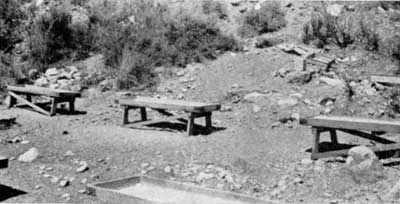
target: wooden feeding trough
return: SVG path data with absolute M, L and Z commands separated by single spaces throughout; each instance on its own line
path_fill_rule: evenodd
M 215 190 L 199 187 L 192 185 L 144 176 L 134 176 L 88 185 L 87 188 L 89 193 L 96 196 L 101 200 L 107 203 L 114 204 L 130 203 L 139 204 L 220 204 L 278 204 L 278 201 L 267 201 L 239 194 Z
M 69 102 L 69 111 L 74 113 L 74 107 L 75 99 L 81 96 L 81 93 L 64 90 L 53 89 L 33 86 L 29 85 L 24 86 L 9 86 L 7 87 L 9 98 L 10 96 L 9 108 L 13 107 L 14 105 L 18 105 L 17 102 L 18 101 L 22 103 L 22 105 L 26 105 L 30 107 L 36 111 L 46 115 L 51 116 L 55 115 L 56 113 L 57 104 L 62 103 Z M 50 98 L 51 107 L 50 111 L 47 111 L 33 102 L 32 100 L 32 96 L 44 96 Z
M 120 99 L 117 102 L 124 108 L 123 123 L 124 126 L 137 127 L 149 125 L 159 123 L 166 120 L 148 120 L 147 115 L 146 108 L 150 108 L 156 110 L 162 114 L 169 117 L 168 120 L 177 120 L 182 121 L 187 123 L 187 133 L 189 136 L 193 134 L 193 130 L 195 118 L 204 117 L 205 119 L 206 127 L 211 128 L 212 124 L 211 118 L 212 116 L 212 112 L 220 109 L 221 105 L 213 103 L 206 103 L 194 102 L 179 100 L 157 99 L 159 98 L 143 97 L 137 96 L 132 98 Z M 128 118 L 130 109 L 140 109 L 141 117 L 141 122 L 130 123 Z M 171 113 L 167 112 L 167 110 L 174 110 L 187 112 L 182 115 L 174 115 Z
M 330 68 L 333 63 L 334 63 L 335 59 L 331 57 L 324 55 L 320 54 L 316 54 L 314 53 L 304 59 L 303 64 L 303 70 L 307 70 L 308 69 L 307 67 L 311 65 L 312 66 L 317 66 L 322 67 L 325 69 L 326 69 Z
M 313 159 L 328 157 L 345 156 L 348 154 L 348 149 L 320 152 L 320 137 L 321 133 L 328 132 L 330 136 L 331 143 L 336 145 L 339 144 L 336 131 L 340 131 L 353 136 L 360 137 L 380 144 L 369 148 L 375 152 L 380 152 L 400 150 L 400 144 L 380 136 L 385 133 L 400 133 L 400 121 L 393 121 L 354 117 L 340 116 L 328 116 L 320 115 L 300 120 L 301 124 L 311 126 L 314 140 L 311 157 Z

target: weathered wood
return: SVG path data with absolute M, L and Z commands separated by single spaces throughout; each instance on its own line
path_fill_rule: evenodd
M 391 144 L 396 143 L 396 142 L 380 137 L 376 136 L 372 134 L 367 133 L 360 131 L 354 130 L 338 129 L 339 130 L 346 133 L 350 134 L 370 140 L 383 144 Z
M 147 115 L 146 108 L 144 107 L 142 107 L 140 108 L 141 116 L 142 121 L 147 121 L 148 119 L 147 120 Z
M 342 150 L 338 150 L 325 152 L 321 152 L 313 154 L 312 156 L 314 159 L 332 157 L 343 156 L 347 156 L 348 154 L 349 149 L 346 149 Z M 392 151 L 396 150 L 400 150 L 400 143 L 397 143 L 393 144 L 387 144 L 379 146 L 369 146 L 368 148 L 375 152 L 375 153 L 382 152 Z
M 135 98 L 123 99 L 119 99 L 118 102 L 119 104 L 128 106 L 145 107 L 156 109 L 162 109 L 177 110 L 189 112 L 209 112 L 217 110 L 219 110 L 221 106 L 220 104 L 210 103 L 204 103 L 185 101 L 179 100 L 175 100 L 159 99 L 147 97 L 133 97 Z
M 11 91 L 8 92 L 8 94 L 12 97 L 10 98 L 14 98 L 24 103 L 32 108 L 37 111 L 41 113 L 46 115 L 50 115 L 50 113 L 44 110 L 38 106 L 28 101 L 24 98 L 16 94 Z
M 123 120 L 122 124 L 125 125 L 129 123 L 129 112 L 130 108 L 126 106 L 124 107 L 123 108 Z
M 75 102 L 75 98 L 71 98 L 69 101 L 69 111 L 70 113 L 74 113 L 75 109 L 75 104 L 74 106 Z
M 337 129 L 357 130 L 372 131 L 379 131 L 396 133 L 400 133 L 400 122 L 398 121 L 379 120 L 375 119 L 359 118 L 355 117 L 337 116 L 324 116 L 320 115 L 322 116 L 317 116 L 303 120 L 302 121 L 303 124 L 306 125 L 318 127 L 323 127 Z
M 32 96 L 29 94 L 27 94 L 26 97 L 27 101 L 32 102 Z
M 17 99 L 9 94 L 9 101 L 8 108 L 12 108 L 13 106 L 17 104 Z
M 71 91 L 46 88 L 33 86 L 27 85 L 23 86 L 7 86 L 7 89 L 12 92 L 22 94 L 39 95 L 53 97 L 60 97 L 64 98 L 73 97 L 79 97 L 82 95 L 78 92 L 73 92 Z
M 195 122 L 195 118 L 192 114 L 188 117 L 187 130 L 187 135 L 190 136 L 193 134 L 194 122 Z
M 57 103 L 56 98 L 51 98 L 51 103 L 50 116 L 52 116 L 56 115 Z
M 399 85 L 400 83 L 400 76 L 383 75 L 373 75 L 369 77 L 372 82 L 379 83 L 389 85 Z
M 213 127 L 212 126 L 212 121 L 211 120 L 212 114 L 210 111 L 209 115 L 206 115 L 205 118 L 205 123 L 207 128 Z
M 0 169 L 5 168 L 9 167 L 8 166 L 8 158 L 1 156 L 0 157 Z
M 176 115 L 178 116 L 174 116 L 163 119 L 155 119 L 146 121 L 130 123 L 127 123 L 123 126 L 126 127 L 134 128 L 136 127 L 145 126 L 159 123 L 169 121 L 178 120 L 182 118 L 187 117 L 187 115 Z
M 316 156 L 319 152 L 319 147 L 320 133 L 319 129 L 315 127 L 312 127 L 312 134 L 314 138 L 314 145 L 312 149 L 311 159 L 318 159 L 318 157 Z
M 331 139 L 331 142 L 334 144 L 338 144 L 337 134 L 335 129 L 330 129 L 329 131 Z

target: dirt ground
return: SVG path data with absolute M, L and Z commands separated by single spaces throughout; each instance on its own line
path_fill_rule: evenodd
M 0 192 L 13 192 L 4 197 L 0 196 L 0 201 L 32 203 L 44 202 L 101 203 L 97 198 L 84 192 L 87 184 L 123 177 L 141 174 L 254 196 L 263 199 L 294 203 L 384 203 L 383 195 L 399 180 L 399 167 L 393 164 L 391 160 L 385 160 L 384 178 L 377 182 L 367 183 L 355 180 L 352 174 L 346 170 L 344 159 L 338 158 L 311 161 L 309 151 L 312 146 L 311 128 L 294 123 L 275 125 L 279 119 L 296 113 L 303 117 L 319 114 L 323 109 L 301 102 L 307 99 L 316 105 L 325 97 L 343 97 L 345 91 L 321 83 L 315 78 L 306 85 L 294 85 L 279 77 L 274 77 L 273 73 L 283 68 L 299 70 L 302 66 L 302 57 L 286 53 L 275 47 L 260 49 L 252 47 L 246 52 L 225 54 L 214 61 L 190 65 L 185 69 L 176 68 L 176 73 L 183 70 L 183 75 L 160 73 L 160 83 L 155 92 L 139 92 L 135 94 L 175 98 L 183 98 L 187 100 L 222 103 L 223 111 L 213 113 L 213 124 L 216 128 L 210 133 L 187 137 L 182 125 L 164 125 L 160 127 L 145 129 L 132 129 L 121 127 L 122 111 L 115 101 L 119 94 L 113 91 L 102 93 L 92 89 L 86 92 L 83 97 L 77 100 L 76 109 L 83 112 L 71 115 L 59 114 L 53 117 L 48 117 L 29 110 L 0 106 L 0 114 L 17 116 L 17 124 L 7 130 L 0 130 L 0 155 L 10 158 L 9 168 L 0 170 Z M 306 3 L 294 3 L 294 11 L 288 15 L 290 26 L 274 34 L 296 41 L 301 28 L 300 23 L 308 16 L 302 14 L 311 12 Z M 388 74 L 394 71 L 392 63 L 376 59 L 362 65 L 368 69 L 361 74 L 377 73 Z M 224 169 L 234 177 L 233 181 L 220 180 L 208 182 L 198 177 L 209 169 L 218 167 Z M 16 158 L 33 146 L 40 151 L 39 158 L 30 163 L 19 162 Z M 300 98 L 296 105 L 287 107 L 278 106 L 275 101 L 291 96 Z M 352 144 L 368 144 L 367 142 L 344 134 L 338 134 L 340 142 Z M 244 101 L 243 96 L 254 92 L 265 94 L 263 98 L 252 102 Z M 354 102 L 355 114 L 364 116 L 366 107 Z M 75 172 L 81 161 L 87 162 L 89 169 L 81 173 Z M 58 182 L 51 182 L 54 177 L 71 181 L 68 186 L 61 187 Z M 149 117 L 156 118 L 162 117 L 156 112 L 150 110 Z M 132 111 L 131 118 L 139 118 L 139 113 Z M 338 107 L 332 113 L 341 114 L 343 110 Z M 391 139 L 398 140 L 397 135 L 388 135 Z M 16 138 L 26 142 L 9 142 Z M 173 168 L 173 173 L 166 171 L 166 167 Z M 197 119 L 198 124 L 204 124 L 203 119 Z M 323 136 L 323 140 L 328 140 L 328 136 Z

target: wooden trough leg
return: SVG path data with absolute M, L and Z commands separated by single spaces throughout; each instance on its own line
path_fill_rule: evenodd
M 212 126 L 212 120 L 211 122 L 212 113 L 210 112 L 211 113 L 207 113 L 209 114 L 205 116 L 205 120 L 206 126 L 207 128 L 211 128 Z
M 52 116 L 56 115 L 57 103 L 56 98 L 51 98 L 51 103 L 50 116 Z
M 330 132 L 331 142 L 334 144 L 338 144 L 337 134 L 335 129 L 330 129 L 329 132 Z
M 141 120 L 143 121 L 147 121 L 147 115 L 146 108 L 145 107 L 141 107 L 140 109 L 141 115 Z
M 9 98 L 10 100 L 8 106 L 8 108 L 12 108 L 17 102 L 17 99 L 10 94 L 9 93 Z
M 44 110 L 40 107 L 28 101 L 24 98 L 10 91 L 9 94 L 11 98 L 10 103 L 11 104 L 13 105 L 16 104 L 16 100 L 18 100 L 24 103 L 32 108 L 37 111 L 43 114 L 48 115 L 50 114 L 48 112 Z M 15 99 L 12 99 L 13 98 Z
M 26 100 L 30 102 L 32 102 L 32 96 L 28 94 L 27 96 L 26 94 Z
M 75 104 L 75 98 L 71 98 L 70 100 L 69 98 L 69 111 L 70 113 L 74 113 L 75 111 L 75 107 L 74 102 Z
M 124 112 L 123 115 L 123 123 L 122 121 L 123 125 L 130 123 L 129 122 L 129 109 L 131 109 L 127 106 L 124 106 L 123 109 L 124 109 L 123 112 Z
M 195 116 L 191 113 L 188 118 L 187 125 L 187 135 L 190 136 L 193 134 L 193 130 L 194 126 Z
M 311 159 L 315 160 L 318 159 L 319 147 L 320 134 L 320 130 L 318 128 L 314 127 L 312 127 L 312 133 L 314 137 L 314 147 L 312 149 Z

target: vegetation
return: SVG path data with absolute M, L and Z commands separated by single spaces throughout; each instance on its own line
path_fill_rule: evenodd
M 218 18 L 223 19 L 227 18 L 228 14 L 228 12 L 226 6 L 221 2 L 213 0 L 204 0 L 202 3 L 202 10 L 204 14 L 209 15 L 216 15 Z
M 97 18 L 98 35 L 96 48 L 97 46 L 106 58 L 107 65 L 114 67 L 119 67 L 119 82 L 120 88 L 132 87 L 141 84 L 147 83 L 151 85 L 153 76 L 152 69 L 157 66 L 172 66 L 170 65 L 184 66 L 193 62 L 201 62 L 207 59 L 215 59 L 219 53 L 229 50 L 238 50 L 239 46 L 233 37 L 223 35 L 215 25 L 208 22 L 195 19 L 186 16 L 182 16 L 172 20 L 171 16 L 166 8 L 148 1 L 144 1 L 127 4 L 125 7 L 127 12 L 122 12 L 120 16 L 106 15 L 98 15 Z M 124 23 L 120 23 L 119 19 L 129 19 Z M 96 10 L 95 13 L 101 12 Z
M 242 24 L 239 35 L 246 37 L 250 37 L 264 33 L 277 31 L 286 25 L 287 22 L 285 18 L 285 13 L 281 10 L 279 2 L 264 2 L 258 10 L 254 9 L 247 13 Z

